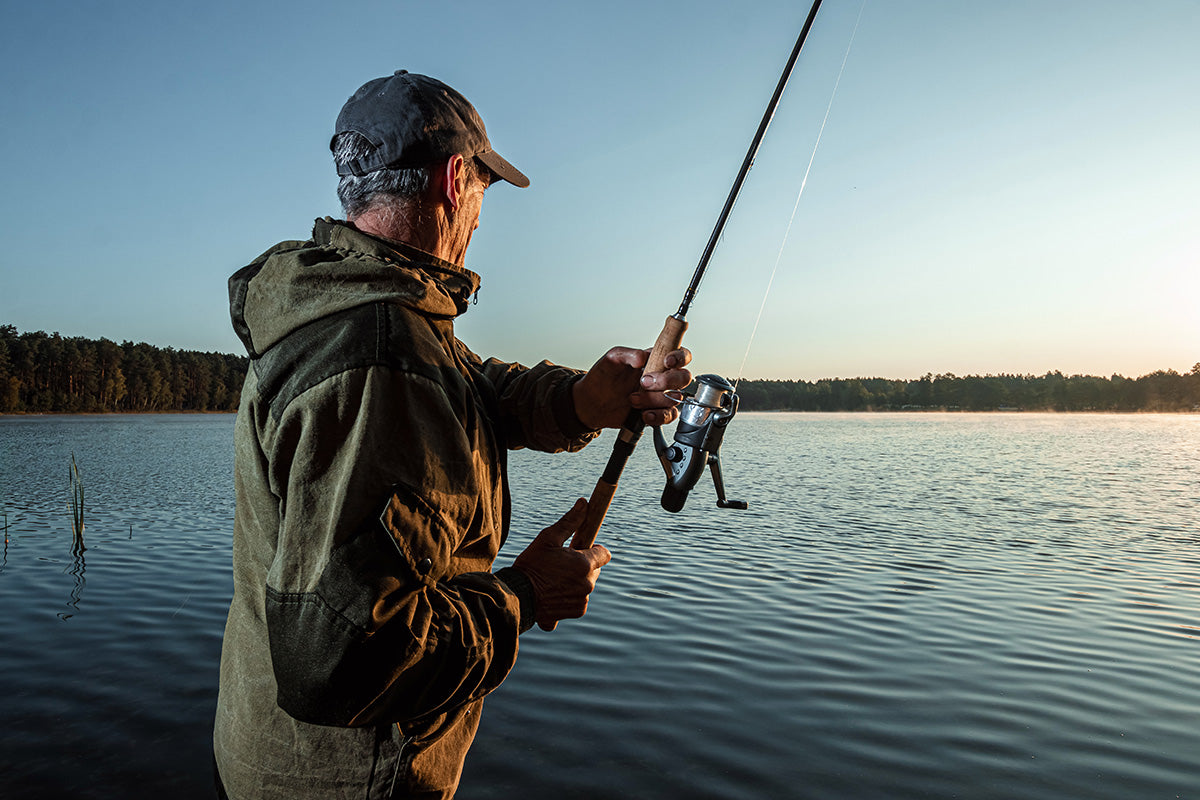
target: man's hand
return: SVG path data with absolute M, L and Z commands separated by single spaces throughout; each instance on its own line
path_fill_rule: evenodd
M 594 429 L 606 427 L 617 428 L 622 426 L 631 408 L 643 409 L 643 420 L 650 425 L 668 424 L 678 416 L 677 400 L 665 392 L 685 389 L 691 381 L 691 374 L 685 367 L 691 360 L 691 353 L 685 347 L 670 353 L 664 358 L 665 371 L 641 374 L 651 351 L 616 347 L 608 351 L 573 388 L 576 413 L 583 424 Z
M 588 549 L 576 550 L 564 546 L 582 524 L 586 516 L 587 502 L 581 497 L 561 519 L 542 531 L 516 559 L 512 565 L 527 576 L 534 589 L 536 598 L 535 621 L 545 630 L 553 630 L 559 620 L 582 617 L 587 610 L 588 597 L 595 587 L 601 567 L 611 561 L 611 553 L 601 545 L 594 545 Z

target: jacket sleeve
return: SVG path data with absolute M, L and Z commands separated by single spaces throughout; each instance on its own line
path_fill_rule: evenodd
M 584 372 L 543 361 L 531 368 L 513 363 L 506 363 L 494 358 L 480 364 L 478 357 L 467 351 L 468 356 L 493 388 L 498 398 L 500 423 L 510 448 L 527 447 L 546 452 L 579 451 L 600 433 L 583 425 L 576 414 L 571 390 L 575 382 L 583 376 Z
M 480 485 L 473 459 L 482 458 L 435 381 L 374 366 L 345 371 L 304 392 L 282 412 L 268 454 L 272 489 L 281 500 L 277 547 L 267 578 L 265 614 L 280 707 L 298 720 L 318 724 L 350 726 L 421 720 L 453 709 L 495 690 L 516 662 L 518 634 L 532 612 L 527 602 L 523 621 L 519 572 L 505 579 L 485 571 L 453 575 L 451 557 L 469 537 L 486 538 L 496 492 Z

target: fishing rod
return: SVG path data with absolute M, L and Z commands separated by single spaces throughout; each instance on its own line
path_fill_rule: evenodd
M 744 502 L 726 500 L 719 465 L 719 448 L 724 429 L 736 413 L 738 396 L 727 381 L 714 374 L 697 377 L 697 391 L 684 399 L 673 445 L 667 446 L 660 430 L 655 428 L 656 448 L 668 477 L 661 504 L 669 511 L 678 511 L 706 465 L 712 469 L 720 508 L 747 508 Z M 771 121 L 821 4 L 821 0 L 815 0 L 807 17 L 694 273 L 677 312 L 667 317 L 644 368 L 645 372 L 662 372 L 666 356 L 680 347 L 687 325 L 686 316 L 725 225 Z M 640 411 L 633 408 L 623 424 L 607 464 L 590 497 L 585 521 L 572 539 L 571 547 L 582 550 L 592 546 L 615 493 L 620 476 L 645 427 Z

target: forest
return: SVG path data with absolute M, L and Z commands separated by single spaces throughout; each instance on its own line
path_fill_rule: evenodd
M 126 341 L 119 344 L 104 338 L 97 340 L 36 332 L 19 333 L 13 325 L 0 325 L 0 413 L 64 413 L 236 411 L 248 358 L 225 354 L 193 352 Z
M 926 375 L 916 380 L 898 380 L 878 378 L 826 379 L 815 381 L 742 380 L 738 386 L 741 410 L 844 411 L 955 410 L 972 411 L 1026 411 L 1189 412 L 1200 411 L 1200 362 L 1184 375 L 1172 370 L 1158 371 L 1133 379 L 1115 375 L 1108 378 L 1082 375 L 1067 376 L 1058 371 L 1040 375 L 1014 375 L 956 376 L 952 374 Z
M 0 413 L 236 412 L 248 360 L 243 356 L 162 348 L 148 344 L 61 336 L 40 331 L 19 333 L 13 325 L 0 325 Z M 1187 374 L 1165 369 L 1136 378 L 1065 375 L 1058 371 L 1039 376 L 1015 375 L 958 376 L 951 374 L 928 375 L 912 380 L 875 378 L 803 380 L 742 380 L 737 387 L 742 410 L 834 411 L 1004 410 L 1200 412 L 1200 366 L 1198 362 Z

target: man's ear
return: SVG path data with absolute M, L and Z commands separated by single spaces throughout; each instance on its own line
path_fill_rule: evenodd
M 444 167 L 443 182 L 443 193 L 452 210 L 457 211 L 466 188 L 466 170 L 463 157 L 459 154 L 455 154 L 448 159 Z

